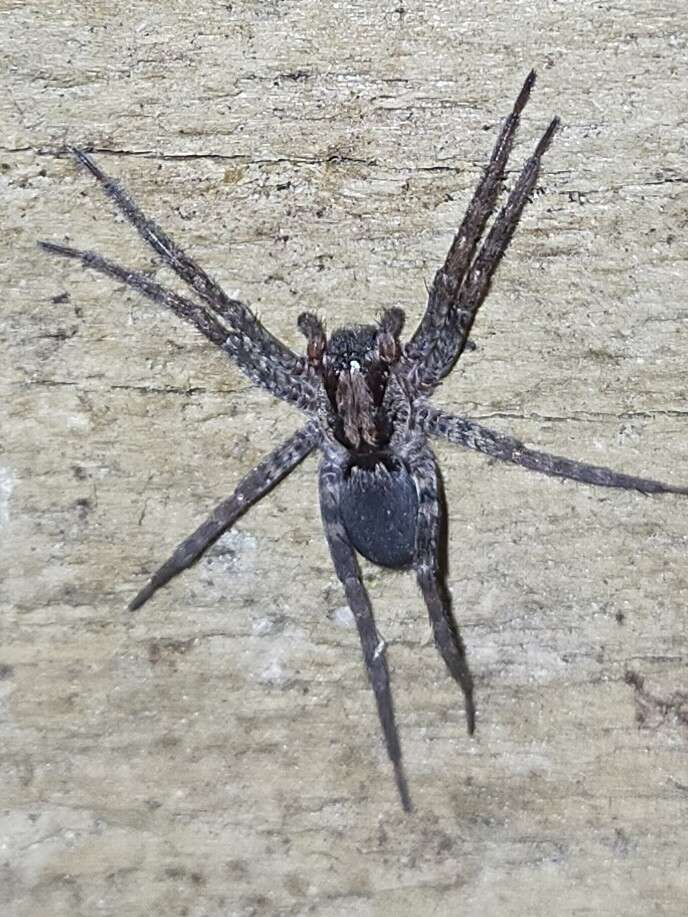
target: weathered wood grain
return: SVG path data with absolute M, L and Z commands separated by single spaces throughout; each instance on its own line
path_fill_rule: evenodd
M 450 583 L 477 684 L 478 730 L 466 738 L 462 704 L 434 649 L 412 577 L 365 568 L 382 632 L 386 636 L 415 815 L 400 812 L 353 629 L 319 529 L 314 460 L 305 463 L 202 561 L 133 616 L 124 609 L 150 572 L 256 460 L 296 427 L 298 414 L 257 392 L 191 329 L 106 280 L 38 252 L 34 240 L 68 241 L 148 271 L 152 256 L 61 149 L 84 145 L 232 292 L 256 307 L 272 330 L 300 348 L 295 318 L 304 307 L 320 311 L 333 327 L 399 303 L 415 321 L 503 117 L 531 65 L 540 73 L 513 160 L 516 168 L 554 112 L 564 120 L 536 195 L 473 332 L 477 347 L 441 391 L 440 401 L 546 449 L 640 474 L 688 482 L 688 289 L 685 12 L 680 2 L 616 4 L 395 2 L 84 3 L 0 3 L 3 233 L 0 501 L 0 911 L 10 917 L 300 915 L 623 915 L 685 914 L 688 835 L 688 505 L 679 498 L 592 491 L 438 446 L 451 508 Z

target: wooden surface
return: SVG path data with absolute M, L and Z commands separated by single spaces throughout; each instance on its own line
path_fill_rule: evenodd
M 295 319 L 304 306 L 326 315 L 331 328 L 400 304 L 414 322 L 509 106 L 531 65 L 540 75 L 514 155 L 515 170 L 555 112 L 564 120 L 535 196 L 473 333 L 476 345 L 438 395 L 442 403 L 550 451 L 676 482 L 688 482 L 688 316 L 686 30 L 683 3 L 315 2 L 22 3 L 1 2 L 3 267 L 0 494 L 0 911 L 7 917 L 302 915 L 680 915 L 686 911 L 688 828 L 688 519 L 686 499 L 592 490 L 438 446 L 450 507 L 450 584 L 477 685 L 478 730 L 468 739 L 461 704 L 436 652 L 412 576 L 364 568 L 389 658 L 415 814 L 405 817 L 398 804 L 359 650 L 320 531 L 314 458 L 303 465 L 195 567 L 133 616 L 124 609 L 150 572 L 258 458 L 297 427 L 297 413 L 259 393 L 194 331 L 122 287 L 36 250 L 39 237 L 90 247 L 137 269 L 154 269 L 151 254 L 65 154 L 65 145 L 84 145 L 226 288 L 256 307 L 271 329 L 300 349 Z

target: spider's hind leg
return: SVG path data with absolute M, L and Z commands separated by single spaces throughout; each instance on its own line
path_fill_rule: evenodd
M 463 692 L 468 732 L 473 734 L 475 726 L 475 715 L 473 679 L 466 659 L 464 646 L 451 610 L 451 605 L 444 578 L 442 551 L 444 542 L 442 530 L 445 516 L 443 496 L 436 461 L 429 447 L 424 447 L 408 459 L 411 472 L 416 482 L 419 502 L 414 566 L 418 584 L 425 600 L 433 630 L 435 643 L 450 673 Z
M 406 778 L 403 770 L 401 750 L 393 709 L 393 705 L 385 654 L 385 646 L 377 631 L 369 598 L 363 584 L 354 551 L 341 518 L 340 507 L 342 496 L 342 471 L 336 464 L 325 462 L 321 468 L 320 477 L 320 497 L 322 518 L 326 536 L 336 573 L 344 588 L 349 606 L 354 616 L 360 639 L 369 680 L 374 692 L 380 721 L 383 729 L 388 755 L 393 765 L 396 784 L 404 810 L 408 812 L 412 809 Z

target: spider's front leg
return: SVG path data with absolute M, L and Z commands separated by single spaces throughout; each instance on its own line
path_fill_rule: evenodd
M 501 130 L 489 162 L 469 204 L 467 211 L 457 232 L 442 267 L 437 271 L 430 290 L 426 311 L 412 338 L 405 347 L 406 355 L 412 361 L 425 361 L 445 332 L 444 326 L 448 310 L 455 302 L 456 296 L 489 219 L 494 210 L 504 177 L 507 162 L 519 124 L 521 114 L 528 100 L 536 78 L 535 70 L 531 70 L 524 83 L 514 105 Z
M 72 154 L 97 180 L 106 194 L 141 236 L 172 270 L 213 309 L 221 313 L 237 331 L 250 337 L 262 351 L 264 357 L 279 363 L 286 369 L 296 370 L 296 355 L 265 329 L 248 307 L 239 301 L 227 296 L 223 289 L 151 219 L 143 213 L 121 185 L 103 171 L 89 155 L 75 148 Z
M 170 308 L 178 315 L 189 321 L 235 360 L 250 379 L 280 398 L 306 410 L 315 409 L 317 398 L 313 387 L 303 372 L 300 358 L 271 334 L 245 304 L 228 296 L 217 283 L 158 226 L 142 212 L 120 185 L 102 171 L 92 159 L 81 151 L 74 150 L 74 155 L 97 179 L 121 212 L 162 259 L 203 300 L 203 305 L 165 289 L 145 276 L 109 261 L 96 253 L 49 242 L 38 243 L 48 252 L 80 261 L 82 265 L 122 281 L 149 298 Z
M 505 204 L 500 210 L 479 251 L 474 256 L 479 240 L 496 205 L 499 188 L 520 116 L 534 81 L 534 73 L 531 72 L 501 133 L 484 177 L 479 184 L 443 267 L 437 273 L 430 291 L 426 311 L 417 330 L 405 349 L 406 360 L 411 370 L 410 376 L 419 392 L 430 392 L 452 368 L 463 350 L 475 316 L 489 289 L 492 277 L 509 245 L 527 203 L 535 188 L 543 156 L 547 151 L 559 126 L 558 117 L 552 120 L 524 166 Z
M 205 521 L 189 537 L 179 544 L 171 556 L 153 575 L 149 581 L 130 603 L 130 610 L 137 610 L 161 587 L 177 574 L 192 565 L 250 506 L 258 501 L 312 451 L 320 437 L 319 422 L 313 420 L 270 453 L 241 480 L 233 493 L 219 504 Z
M 167 307 L 176 315 L 191 323 L 209 339 L 219 347 L 223 347 L 229 332 L 199 304 L 163 287 L 150 279 L 147 275 L 135 271 L 108 260 L 93 251 L 81 250 L 65 245 L 44 241 L 39 241 L 38 246 L 47 252 L 78 261 L 81 265 L 125 284 L 151 300 Z
M 78 261 L 85 267 L 120 281 L 149 299 L 168 308 L 177 316 L 193 325 L 212 342 L 233 359 L 236 363 L 253 382 L 262 386 L 277 397 L 295 404 L 299 408 L 309 410 L 315 406 L 315 396 L 302 378 L 297 386 L 289 371 L 279 364 L 271 365 L 269 373 L 265 369 L 264 356 L 257 343 L 247 336 L 233 329 L 231 321 L 224 321 L 221 309 L 211 310 L 207 307 L 165 288 L 145 275 L 108 260 L 94 252 L 76 249 L 68 246 L 43 241 L 38 243 L 45 251 Z
M 388 755 L 393 765 L 396 783 L 404 811 L 411 811 L 411 802 L 402 764 L 401 748 L 395 721 L 384 644 L 377 631 L 369 598 L 363 584 L 355 554 L 341 517 L 340 506 L 342 498 L 343 472 L 337 462 L 325 460 L 321 467 L 319 480 L 321 511 L 325 533 L 336 573 L 344 588 L 349 606 L 354 616 L 360 639 L 369 680 L 374 692 L 380 721 L 383 729 Z
M 463 691 L 468 731 L 472 735 L 475 727 L 475 711 L 473 695 L 473 679 L 466 660 L 464 647 L 452 612 L 444 577 L 442 551 L 444 547 L 442 537 L 445 509 L 440 477 L 435 458 L 429 446 L 423 445 L 406 458 L 418 492 L 418 511 L 414 565 L 417 580 L 426 604 L 433 630 L 435 643 L 450 673 Z

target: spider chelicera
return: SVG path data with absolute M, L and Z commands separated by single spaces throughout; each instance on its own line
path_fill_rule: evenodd
M 475 729 L 473 683 L 446 589 L 440 555 L 444 509 L 439 472 L 429 441 L 433 437 L 544 473 L 596 485 L 637 490 L 646 493 L 688 493 L 688 488 L 636 477 L 530 449 L 517 440 L 432 406 L 429 398 L 465 349 L 473 320 L 536 185 L 541 161 L 560 123 L 552 119 L 481 244 L 489 218 L 494 212 L 520 117 L 536 78 L 531 70 L 501 130 L 490 159 L 443 264 L 434 277 L 424 315 L 409 341 L 400 342 L 405 313 L 399 308 L 386 308 L 376 324 L 339 328 L 327 337 L 323 323 L 314 313 L 301 313 L 297 325 L 307 340 L 306 354 L 298 355 L 273 336 L 244 303 L 231 298 L 153 222 L 141 212 L 125 191 L 80 150 L 72 151 L 139 234 L 194 292 L 195 300 L 165 289 L 143 274 L 130 271 L 93 253 L 49 242 L 39 243 L 49 252 L 75 259 L 85 266 L 117 279 L 187 320 L 229 356 L 254 383 L 303 411 L 307 423 L 255 466 L 191 536 L 184 540 L 129 605 L 138 609 L 159 588 L 198 559 L 211 544 L 311 452 L 320 450 L 319 490 L 323 526 L 334 565 L 356 623 L 402 805 L 411 808 L 393 710 L 384 645 L 376 629 L 370 602 L 361 578 L 356 552 L 382 567 L 412 568 L 427 606 L 437 648 L 463 693 L 469 734 Z

